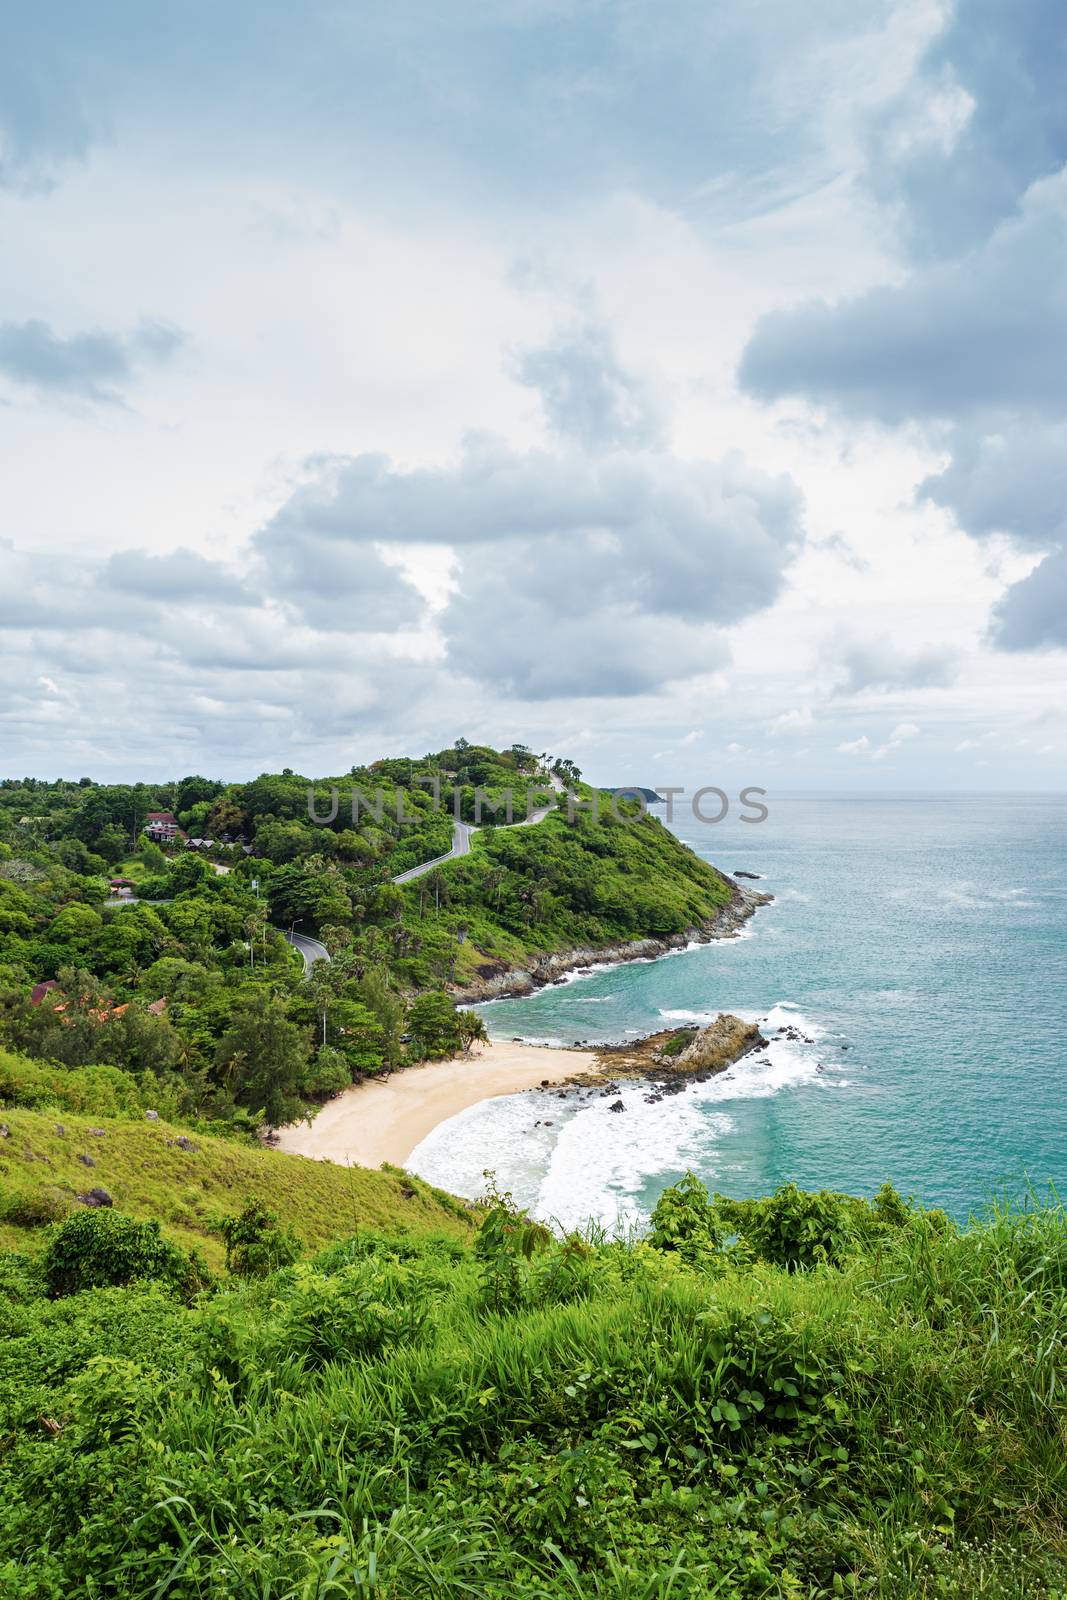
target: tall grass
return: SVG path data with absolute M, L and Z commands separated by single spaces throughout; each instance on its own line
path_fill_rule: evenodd
M 317 1600 L 337 1596 L 573 1600 L 852 1595 L 1047 1600 L 1067 1594 L 1063 1519 L 1067 1444 L 1063 1391 L 1067 1224 L 1057 1199 L 998 1206 L 962 1232 L 935 1214 L 844 1206 L 848 1246 L 797 1270 L 757 1256 L 743 1234 L 732 1248 L 659 1249 L 635 1238 L 550 1240 L 517 1261 L 518 1303 L 502 1311 L 492 1291 L 493 1260 L 443 1239 L 364 1235 L 258 1284 L 229 1287 L 187 1310 L 146 1289 L 115 1290 L 12 1306 L 0 1371 L 6 1445 L 0 1456 L 0 1593 L 29 1597 Z M 487 1235 L 503 1251 L 515 1244 L 505 1227 Z

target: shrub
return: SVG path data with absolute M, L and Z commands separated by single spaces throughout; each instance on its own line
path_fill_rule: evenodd
M 709 1199 L 707 1189 L 690 1170 L 677 1184 L 663 1191 L 651 1216 L 651 1242 L 657 1249 L 678 1251 L 685 1259 L 692 1261 L 717 1249 L 721 1241 L 720 1231 L 715 1209 Z
M 156 1220 L 138 1222 L 108 1208 L 74 1212 L 54 1231 L 42 1258 L 47 1291 L 53 1298 L 95 1288 L 126 1285 L 136 1280 L 158 1279 L 176 1289 L 188 1286 L 191 1262 L 179 1249 L 163 1238 Z
M 369 1260 L 327 1276 L 302 1267 L 286 1287 L 278 1316 L 269 1324 L 263 1343 L 274 1358 L 299 1357 L 312 1367 L 376 1358 L 392 1347 L 417 1342 L 425 1329 L 430 1309 L 427 1287 L 411 1269 Z
M 139 1116 L 145 1101 L 136 1079 L 129 1073 L 112 1065 L 98 1063 L 88 1067 L 65 1067 L 45 1061 L 28 1059 L 0 1050 L 0 1103 L 10 1108 L 19 1107 L 28 1109 L 53 1108 L 96 1116 Z M 158 1086 L 148 1104 L 158 1105 L 160 1091 Z
M 55 1191 L 41 1190 L 41 1191 L 16 1194 L 0 1198 L 0 1218 L 11 1225 L 27 1228 L 47 1226 L 58 1221 L 70 1212 L 70 1202 L 67 1197 Z
M 449 1270 L 466 1257 L 466 1246 L 459 1240 L 447 1234 L 393 1235 L 363 1227 L 350 1237 L 337 1241 L 316 1255 L 311 1263 L 318 1272 L 328 1275 L 367 1258 L 387 1258 L 395 1261 L 431 1263 Z
M 301 1092 L 310 1099 L 325 1100 L 339 1093 L 352 1083 L 352 1071 L 346 1057 L 338 1050 L 328 1045 L 321 1048 L 304 1069 L 301 1082 Z
M 233 1275 L 241 1277 L 262 1277 L 294 1263 L 300 1255 L 300 1244 L 291 1228 L 279 1226 L 277 1215 L 253 1202 L 246 1205 L 240 1215 L 223 1218 L 217 1227 L 226 1243 L 226 1266 Z
M 717 1197 L 717 1211 L 724 1221 L 735 1228 L 742 1239 L 759 1258 L 792 1271 L 809 1268 L 820 1262 L 835 1264 L 841 1261 L 856 1236 L 854 1217 L 855 1203 L 845 1196 L 829 1191 L 807 1192 L 789 1182 L 764 1199 L 732 1202 Z
M 523 1302 L 528 1263 L 536 1252 L 543 1251 L 553 1241 L 550 1231 L 517 1207 L 510 1192 L 497 1190 L 494 1173 L 486 1170 L 487 1189 L 482 1201 L 488 1208 L 475 1244 L 475 1254 L 481 1266 L 482 1298 L 484 1306 L 500 1314 L 516 1310 Z

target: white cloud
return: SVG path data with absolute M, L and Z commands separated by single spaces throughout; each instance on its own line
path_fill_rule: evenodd
M 776 733 L 805 730 L 813 726 L 814 718 L 811 706 L 798 707 L 783 713 L 772 719 L 768 726 L 770 732 Z
M 977 741 L 1009 741 L 1026 716 L 1057 718 L 1063 699 L 1063 418 L 999 415 L 1003 399 L 1060 406 L 1059 366 L 1038 314 L 1062 337 L 1052 260 L 1064 233 L 1048 152 L 1061 149 L 1062 97 L 1053 64 L 1020 49 L 1016 11 L 986 19 L 1000 45 L 989 51 L 971 9 L 911 0 L 743 7 L 714 20 L 693 0 L 668 8 L 652 56 L 633 8 L 595 7 L 577 35 L 571 6 L 504 0 L 492 17 L 466 0 L 435 9 L 402 0 L 354 34 L 341 12 L 314 1 L 248 48 L 240 7 L 209 51 L 193 22 L 178 52 L 158 48 L 159 13 L 146 9 L 118 36 L 95 12 L 55 36 L 27 8 L 1 77 L 28 73 L 35 96 L 0 96 L 0 211 L 4 251 L 5 544 L 0 540 L 1 716 L 9 764 L 27 771 L 208 767 L 237 773 L 286 762 L 344 770 L 359 750 L 424 748 L 453 735 L 531 739 L 629 777 L 679 730 L 676 754 L 710 751 L 810 783 L 841 773 L 945 784 L 971 772 Z M 814 351 L 876 416 L 915 418 L 894 429 L 799 398 L 766 407 L 736 388 L 736 363 L 762 317 L 788 314 L 794 336 L 812 296 L 842 308 L 887 305 L 905 339 L 865 326 L 867 360 L 848 339 Z M 1067 781 L 1062 742 L 1055 749 L 1019 757 L 1018 783 Z M 923 313 L 934 303 L 953 361 L 933 361 Z M 1034 361 L 1006 360 L 1017 311 Z M 1038 293 L 984 295 L 1032 270 Z M 285 144 L 248 111 L 275 105 Z M 545 75 L 533 37 L 566 63 Z M 153 344 L 149 319 L 184 336 Z M 982 417 L 939 419 L 978 401 Z

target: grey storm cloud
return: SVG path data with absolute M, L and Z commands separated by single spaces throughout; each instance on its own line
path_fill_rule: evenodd
M 304 606 L 316 559 L 343 557 L 357 575 L 372 558 L 371 544 L 447 543 L 462 553 L 459 587 L 439 618 L 453 664 L 472 676 L 538 697 L 551 693 L 632 694 L 718 661 L 722 651 L 709 634 L 773 603 L 782 586 L 784 569 L 800 543 L 802 500 L 791 479 L 762 474 L 734 456 L 719 463 L 689 462 L 656 452 L 591 454 L 573 450 L 519 452 L 484 436 L 472 439 L 453 466 L 403 471 L 377 456 L 327 464 L 317 482 L 302 486 L 255 541 L 259 555 L 282 563 L 269 581 L 290 588 L 290 598 Z M 302 593 L 293 586 L 291 563 L 299 562 Z M 702 632 L 691 638 L 678 623 Z
M 1067 37 L 1061 0 L 957 0 L 943 29 L 931 43 L 914 80 L 880 116 L 871 136 L 871 180 L 878 194 L 896 205 L 916 255 L 950 257 L 970 248 L 1016 211 L 1020 196 L 1034 181 L 1057 172 L 1067 161 Z M 945 103 L 959 101 L 962 124 L 951 134 L 931 126 L 926 137 L 915 138 L 915 128 L 939 101 Z
M 1024 418 L 1007 415 L 999 424 L 993 420 L 962 423 L 953 430 L 950 442 L 952 460 L 944 470 L 922 482 L 919 493 L 953 512 L 961 526 L 976 537 L 994 533 L 1010 533 L 1027 546 L 1047 547 L 1050 537 L 1067 535 L 1067 422 L 1049 422 L 1031 415 Z
M 217 563 L 188 550 L 179 549 L 159 557 L 137 549 L 115 553 L 107 563 L 99 579 L 103 587 L 163 603 L 191 600 L 201 600 L 224 605 L 254 605 L 258 600 L 241 581 Z
M 999 531 L 1052 554 L 1029 578 L 1009 591 L 993 619 L 992 640 L 1003 649 L 1042 648 L 1063 639 L 1053 613 L 1067 610 L 1067 569 L 1061 551 L 1067 517 L 1067 178 L 1067 170 L 1035 183 L 1020 202 L 1018 214 L 999 224 L 987 240 L 956 260 L 920 267 L 899 285 L 881 287 L 839 305 L 811 304 L 767 316 L 758 325 L 743 355 L 738 378 L 749 391 L 767 400 L 794 394 L 825 405 L 843 417 L 869 419 L 892 425 L 915 419 L 935 425 L 952 453 L 948 466 L 921 484 L 920 494 L 951 511 L 963 529 L 978 539 Z
M 987 243 L 959 260 L 921 270 L 900 285 L 880 287 L 840 304 L 812 303 L 762 318 L 743 354 L 739 376 L 745 389 L 765 400 L 798 394 L 845 412 L 894 424 L 914 417 L 955 419 L 998 408 L 1029 408 L 1061 414 L 1067 410 L 1067 175 L 1042 183 L 1028 196 L 1020 216 L 1001 225 Z
M 404 471 L 379 455 L 332 463 L 317 483 L 302 486 L 257 539 L 257 547 L 286 550 L 294 536 L 354 543 L 441 543 L 457 546 L 492 546 L 478 560 L 505 559 L 505 547 L 556 538 L 568 540 L 581 564 L 594 557 L 606 583 L 651 610 L 719 621 L 770 603 L 777 594 L 784 565 L 801 536 L 801 495 L 788 475 L 772 477 L 747 466 L 738 456 L 719 463 L 681 461 L 671 456 L 513 450 L 498 440 L 481 436 L 468 442 L 456 465 Z
M 619 363 L 608 331 L 595 324 L 589 324 L 563 336 L 552 346 L 525 352 L 516 363 L 516 374 L 521 382 L 539 390 L 547 422 L 554 435 L 594 451 L 618 447 L 639 449 L 660 445 L 663 440 L 663 417 L 649 384 L 626 371 Z
M 840 687 L 843 692 L 856 693 L 866 690 L 894 691 L 947 686 L 955 680 L 958 667 L 957 658 L 952 651 L 934 648 L 913 652 L 901 651 L 890 640 L 856 641 L 840 655 L 845 677 Z
M 651 46 L 648 6 L 581 0 L 394 0 L 386 7 L 345 8 L 327 0 L 255 0 L 179 9 L 100 0 L 94 6 L 10 7 L 0 65 L 0 182 L 48 182 L 117 126 L 163 127 L 172 140 L 193 125 L 220 150 L 269 151 L 272 162 L 312 160 L 320 182 L 335 150 L 342 171 L 377 147 L 385 187 L 406 183 L 424 194 L 427 178 L 473 173 L 479 189 L 541 197 L 623 186 L 645 189 L 671 204 L 716 178 L 740 186 L 780 173 L 788 162 L 822 161 L 822 122 L 811 114 L 812 97 L 834 76 L 834 87 L 845 90 L 851 66 L 846 50 L 828 67 L 825 39 L 861 44 L 893 12 L 893 0 L 762 1 L 759 6 L 711 7 L 699 0 L 660 0 Z M 779 84 L 783 60 L 789 64 L 789 94 Z M 287 128 L 284 153 L 274 137 L 281 123 Z
M 143 323 L 129 336 L 105 331 L 94 331 L 62 336 L 44 321 L 33 319 L 24 322 L 0 322 L 0 374 L 13 382 L 45 392 L 64 394 L 97 402 L 117 403 L 121 400 L 120 386 L 132 380 L 143 367 L 161 364 L 173 356 L 185 340 L 181 331 L 155 322 Z
M 468 557 L 459 590 L 441 617 L 450 662 L 465 675 L 522 699 L 626 697 L 645 694 L 673 681 L 716 669 L 728 656 L 721 633 L 677 616 L 642 611 L 638 603 L 621 598 L 611 580 L 609 551 L 601 561 L 596 552 L 556 536 L 531 549 L 508 550 L 506 559 L 481 560 L 475 551 Z
M 381 557 L 370 542 L 350 542 L 300 526 L 298 521 L 282 518 L 275 520 L 253 538 L 257 580 L 264 591 L 296 611 L 308 626 L 326 631 L 377 632 L 419 623 L 425 613 L 425 601 L 400 572 Z
M 993 639 L 1000 648 L 1010 651 L 1050 648 L 1067 648 L 1067 550 L 1059 548 L 1044 559 L 1028 577 L 1013 585 L 995 609 L 993 620 Z

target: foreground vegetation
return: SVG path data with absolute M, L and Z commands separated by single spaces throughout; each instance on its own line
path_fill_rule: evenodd
M 491 1193 L 476 1242 L 363 1228 L 310 1259 L 293 1261 L 271 1219 L 253 1211 L 231 1221 L 230 1277 L 201 1288 L 150 1232 L 111 1212 L 86 1212 L 42 1232 L 37 1255 L 6 1257 L 0 1379 L 0 1593 L 35 1600 L 89 1596 L 325 1600 L 329 1596 L 688 1600 L 712 1596 L 1052 1597 L 1064 1594 L 1064 1332 L 1067 1307 L 1067 1225 L 1058 1205 L 999 1212 L 964 1231 L 884 1190 L 872 1204 L 787 1188 L 763 1202 L 714 1201 L 692 1178 L 662 1196 L 646 1240 L 556 1239 Z
M 454 985 L 549 951 L 680 932 L 713 916 L 731 894 L 722 877 L 632 803 L 569 815 L 565 800 L 536 828 L 494 827 L 487 811 L 471 852 L 404 886 L 392 877 L 447 850 L 452 836 L 451 804 L 473 820 L 480 788 L 492 804 L 511 790 L 516 820 L 526 815 L 525 793 L 552 773 L 592 801 L 571 762 L 535 755 L 520 744 L 499 752 L 462 741 L 421 759 L 387 759 L 317 783 L 288 770 L 236 785 L 197 776 L 162 785 L 0 781 L 0 1046 L 74 1070 L 102 1064 L 133 1074 L 150 1100 L 182 1115 L 248 1125 L 292 1121 L 353 1081 L 412 1062 L 452 1055 L 469 1045 L 483 1027 L 475 1014 L 454 1009 Z M 283 934 L 293 927 L 321 938 L 333 959 L 315 964 L 310 981 Z M 170 811 L 195 847 L 179 839 L 164 851 L 142 832 L 150 811 Z M 127 879 L 136 903 L 109 899 L 109 875 Z M 319 825 L 309 815 L 309 787 L 314 793 Z

